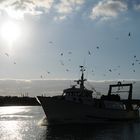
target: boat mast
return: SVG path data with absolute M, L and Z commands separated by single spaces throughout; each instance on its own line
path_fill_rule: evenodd
M 80 71 L 82 72 L 81 79 L 77 81 L 80 82 L 80 89 L 84 89 L 85 88 L 84 85 L 84 81 L 86 81 L 86 79 L 84 79 L 84 73 L 85 69 L 84 66 L 80 66 Z

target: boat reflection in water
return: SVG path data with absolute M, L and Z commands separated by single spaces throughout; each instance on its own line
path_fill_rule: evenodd
M 137 122 L 132 121 L 134 122 L 124 123 L 111 123 L 103 124 L 85 125 L 52 125 L 47 127 L 47 129 L 46 140 L 84 140 L 139 140 L 140 138 L 139 130 L 137 129 L 140 124 Z

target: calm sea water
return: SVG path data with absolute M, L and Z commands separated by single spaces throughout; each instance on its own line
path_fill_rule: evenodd
M 45 116 L 43 111 L 41 107 L 30 107 L 20 106 L 18 107 L 0 107 L 0 140 L 140 140 L 140 122 L 138 121 L 125 122 L 109 123 L 102 124 L 86 125 L 73 125 L 51 126 L 46 126 L 46 122 L 44 118 Z

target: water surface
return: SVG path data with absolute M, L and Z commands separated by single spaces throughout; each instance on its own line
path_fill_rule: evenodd
M 44 113 L 41 107 L 34 107 L 20 106 L 18 107 L 0 107 L 0 140 L 140 140 L 140 122 L 138 121 L 123 122 L 119 122 L 113 123 L 115 122 L 101 124 L 87 125 L 64 125 L 50 126 L 46 126 L 46 123 L 43 118 L 45 117 Z

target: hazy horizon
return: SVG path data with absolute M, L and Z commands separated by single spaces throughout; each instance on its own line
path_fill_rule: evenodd
M 0 96 L 22 96 L 27 94 L 28 92 L 28 96 L 33 97 L 40 95 L 49 96 L 60 95 L 62 94 L 64 89 L 71 87 L 71 86 L 77 84 L 72 80 L 29 80 L 0 80 Z M 118 81 L 96 81 L 98 82 L 92 81 L 88 81 L 86 82 L 85 83 L 85 87 L 91 90 L 92 90 L 93 87 L 98 93 L 99 91 L 100 95 L 96 95 L 96 93 L 93 93 L 94 96 L 99 96 L 102 94 L 106 94 L 108 93 L 108 89 L 110 84 L 117 84 Z M 122 83 L 133 83 L 133 98 L 139 98 L 140 100 L 140 81 L 131 81 L 127 80 L 129 81 L 122 81 Z M 125 93 L 124 95 L 127 96 Z M 121 96 L 125 97 L 123 95 Z

